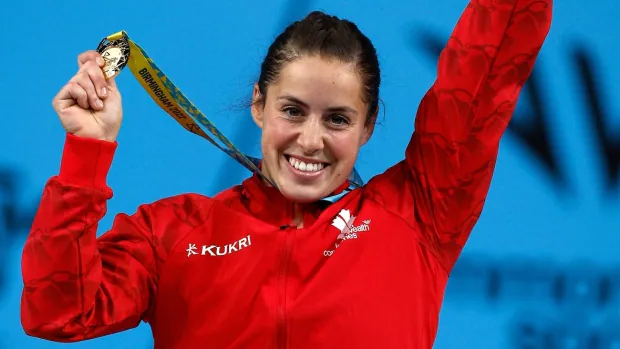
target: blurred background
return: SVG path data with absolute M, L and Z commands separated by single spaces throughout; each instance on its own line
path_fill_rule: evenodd
M 614 0 L 556 0 L 552 29 L 529 82 L 524 89 L 513 121 L 504 138 L 493 182 L 483 214 L 450 279 L 435 348 L 620 349 L 619 276 L 620 247 L 620 68 L 618 64 L 620 3 Z M 413 128 L 413 117 L 422 95 L 433 82 L 438 54 L 468 1 L 464 0 L 400 0 L 385 2 L 362 0 L 189 1 L 103 2 L 69 0 L 62 2 L 25 0 L 7 2 L 0 13 L 0 25 L 3 30 L 0 83 L 2 146 L 0 150 L 0 348 L 57 348 L 63 345 L 28 337 L 22 331 L 18 314 L 21 289 L 20 256 L 45 181 L 58 172 L 64 134 L 51 105 L 52 98 L 76 71 L 76 56 L 82 51 L 95 48 L 102 38 L 124 28 L 186 95 L 243 151 L 259 157 L 259 134 L 243 104 L 249 100 L 262 58 L 273 38 L 289 22 L 303 17 L 309 10 L 320 9 L 353 20 L 373 40 L 379 52 L 383 74 L 382 97 L 385 104 L 385 116 L 369 144 L 362 150 L 357 166 L 365 181 L 400 160 Z M 100 232 L 110 227 L 114 214 L 134 211 L 139 204 L 184 192 L 214 194 L 248 176 L 249 172 L 204 140 L 183 130 L 174 120 L 157 107 L 127 69 L 117 79 L 123 93 L 125 118 L 109 183 L 115 192 Z M 74 348 L 152 348 L 149 326 L 142 325 L 134 330 L 70 346 Z

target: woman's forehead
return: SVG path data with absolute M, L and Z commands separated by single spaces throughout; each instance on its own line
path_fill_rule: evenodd
M 358 76 L 354 68 L 351 64 L 347 64 L 332 60 L 327 60 L 316 57 L 304 57 L 287 64 L 283 68 L 271 89 L 274 93 L 275 97 L 285 95 L 291 96 L 304 102 L 309 103 L 317 99 L 343 103 L 346 100 L 349 104 L 361 102 L 362 85 Z

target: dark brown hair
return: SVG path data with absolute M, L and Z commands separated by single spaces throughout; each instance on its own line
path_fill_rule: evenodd
M 376 50 L 371 42 L 358 28 L 354 23 L 319 11 L 315 11 L 308 14 L 303 20 L 294 22 L 285 29 L 272 43 L 262 64 L 258 85 L 259 90 L 264 99 L 268 86 L 275 81 L 284 65 L 304 56 L 313 55 L 328 59 L 336 59 L 344 63 L 353 63 L 356 67 L 364 88 L 363 99 L 369 106 L 367 118 L 367 122 L 375 122 L 374 117 L 378 110 L 380 78 L 380 70 Z

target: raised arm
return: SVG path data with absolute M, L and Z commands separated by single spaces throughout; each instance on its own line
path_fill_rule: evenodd
M 416 116 L 414 133 L 406 150 L 405 160 L 369 182 L 371 192 L 376 199 L 415 226 L 447 271 L 451 270 L 482 210 L 492 178 L 500 141 L 516 106 L 521 89 L 530 75 L 537 57 L 550 28 L 552 13 L 552 0 L 472 0 L 464 11 L 439 58 L 436 81 L 423 98 Z
M 72 342 L 106 335 L 135 327 L 143 320 L 148 322 L 157 289 L 159 267 L 166 257 L 168 249 L 174 244 L 175 237 L 163 237 L 163 230 L 178 236 L 191 229 L 190 224 L 201 215 L 183 222 L 175 218 L 174 207 L 187 208 L 184 196 L 165 199 L 150 205 L 144 205 L 132 216 L 121 214 L 116 217 L 110 230 L 97 239 L 97 229 L 100 219 L 105 215 L 107 200 L 112 197 L 112 191 L 106 184 L 106 177 L 116 147 L 115 143 L 77 137 L 68 134 L 59 175 L 51 178 L 45 187 L 22 257 L 22 272 L 24 284 L 21 305 L 22 326 L 28 335 L 59 342 Z

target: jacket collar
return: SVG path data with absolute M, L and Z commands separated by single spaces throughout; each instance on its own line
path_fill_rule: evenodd
M 294 215 L 294 203 L 283 196 L 278 189 L 265 183 L 255 172 L 252 176 L 243 181 L 241 185 L 242 189 L 241 193 L 245 206 L 252 215 L 261 220 L 279 227 L 291 226 Z M 318 218 L 322 211 L 326 209 L 331 203 L 329 200 L 320 200 L 313 203 L 307 204 L 303 206 L 303 215 L 304 227 L 308 227 L 313 224 Z M 345 181 L 342 185 L 337 188 L 332 195 L 337 195 L 343 193 L 349 186 L 349 182 Z

